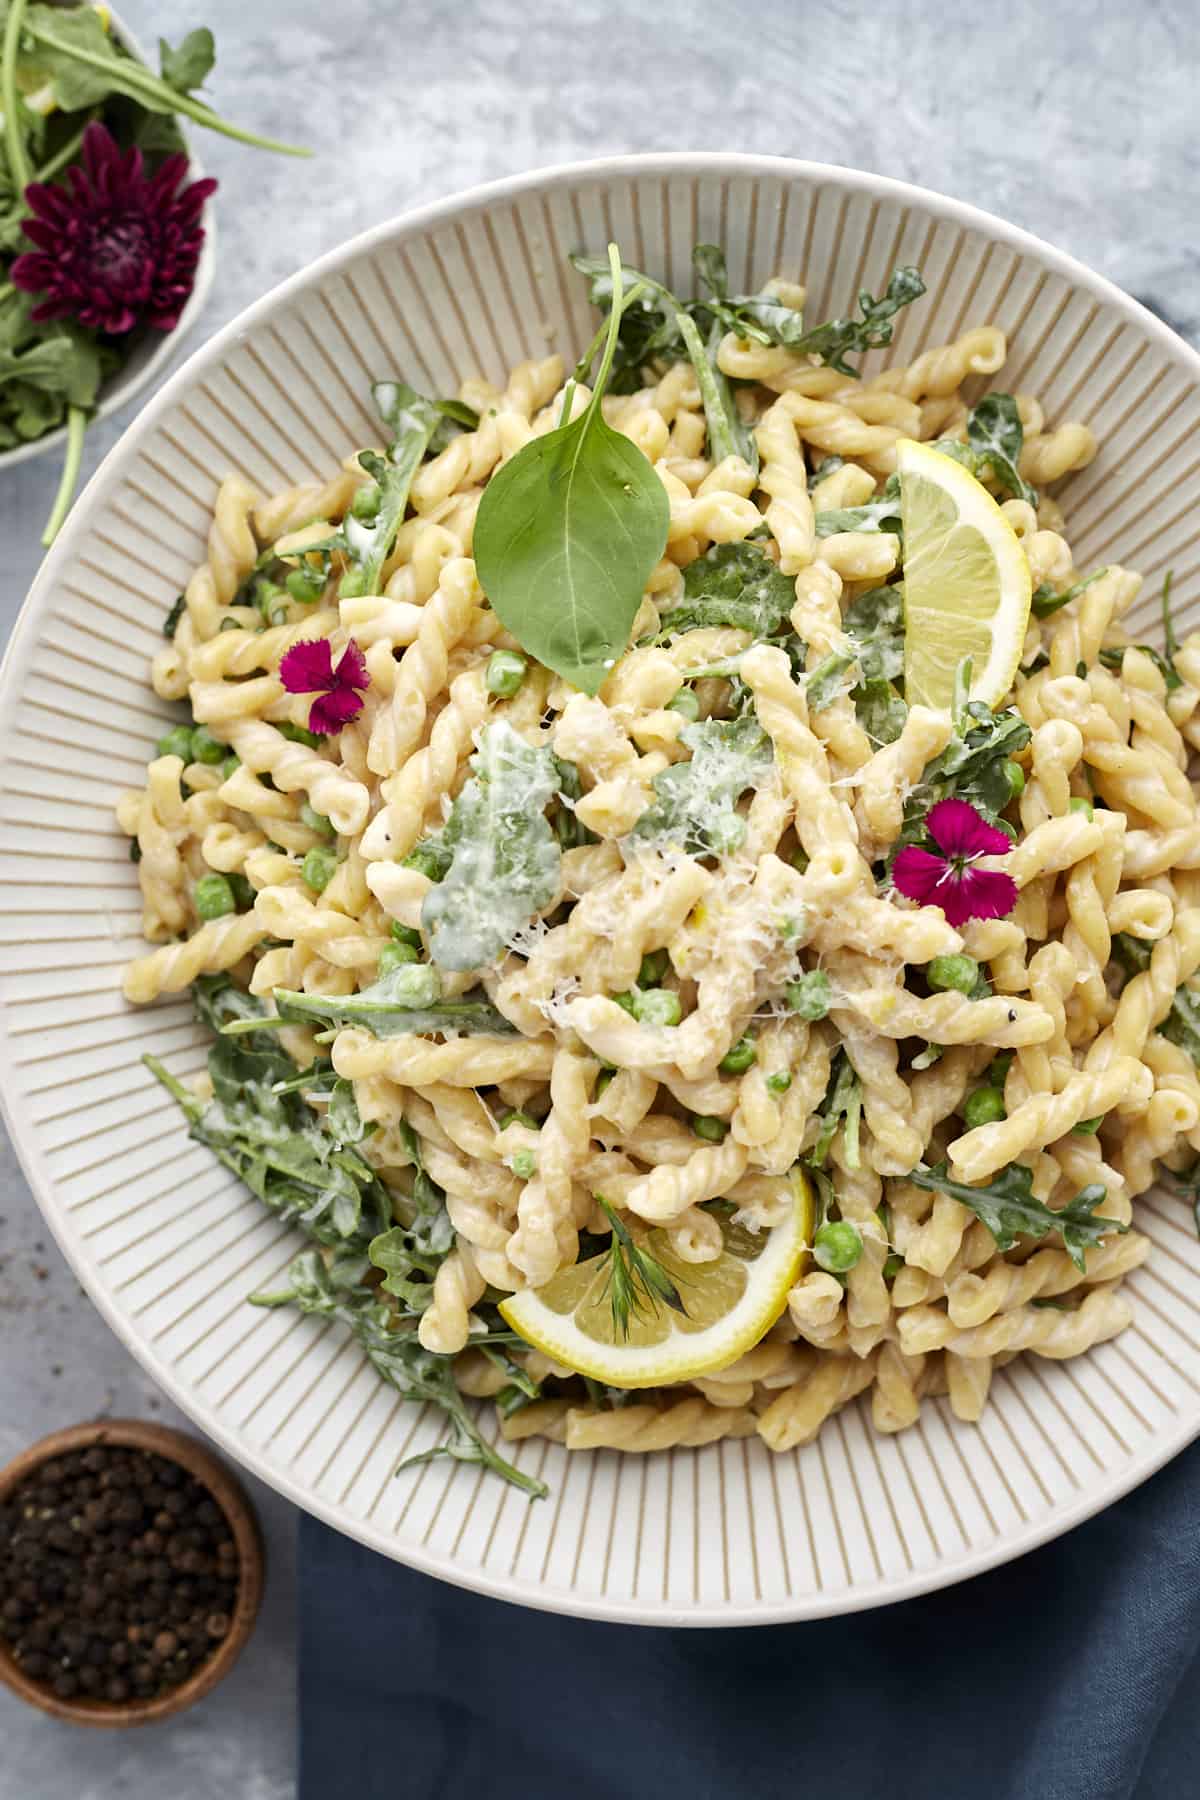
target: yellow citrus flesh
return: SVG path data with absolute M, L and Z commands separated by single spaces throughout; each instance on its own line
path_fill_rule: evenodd
M 788 1293 L 802 1270 L 813 1230 L 812 1196 L 807 1180 L 798 1168 L 785 1178 L 789 1208 L 777 1224 L 755 1232 L 743 1224 L 722 1220 L 724 1247 L 720 1258 L 703 1264 L 686 1262 L 672 1252 L 666 1230 L 652 1229 L 637 1241 L 670 1274 L 686 1309 L 686 1316 L 638 1290 L 639 1305 L 630 1313 L 626 1336 L 614 1321 L 608 1285 L 609 1257 L 607 1253 L 562 1270 L 541 1287 L 512 1295 L 499 1306 L 502 1315 L 515 1332 L 556 1362 L 614 1387 L 640 1388 L 678 1382 L 728 1366 L 755 1344 L 782 1313 Z
M 1018 666 L 1030 611 L 1032 577 L 1018 538 L 992 495 L 961 465 L 939 451 L 911 440 L 901 440 L 897 447 L 904 538 L 905 642 L 905 692 L 907 700 L 947 713 L 953 702 L 955 672 L 964 657 L 972 658 L 971 698 L 995 707 L 1007 696 Z

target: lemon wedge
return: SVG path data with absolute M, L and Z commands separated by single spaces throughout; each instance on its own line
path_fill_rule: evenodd
M 500 1313 L 516 1333 L 556 1362 L 614 1387 L 643 1388 L 683 1381 L 726 1367 L 753 1346 L 779 1317 L 803 1265 L 814 1227 L 810 1186 L 799 1168 L 785 1178 L 790 1202 L 785 1216 L 772 1226 L 754 1232 L 744 1224 L 722 1219 L 723 1249 L 718 1259 L 700 1264 L 683 1261 L 671 1251 L 666 1231 L 657 1228 L 637 1237 L 638 1247 L 653 1256 L 674 1282 L 687 1314 L 683 1314 L 638 1290 L 639 1305 L 629 1315 L 627 1336 L 615 1325 L 608 1283 L 610 1258 L 607 1252 L 562 1270 L 541 1287 L 514 1294 L 500 1304 Z
M 905 637 L 904 670 L 906 699 L 946 713 L 952 709 L 956 668 L 966 656 L 972 659 L 970 698 L 995 708 L 1008 693 L 1018 666 L 1030 612 L 1032 576 L 1020 542 L 992 496 L 960 463 L 924 444 L 902 438 L 897 446 L 904 542 Z

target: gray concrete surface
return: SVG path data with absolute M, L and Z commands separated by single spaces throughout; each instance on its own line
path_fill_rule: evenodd
M 208 22 L 219 42 L 212 101 L 232 118 L 315 148 L 311 163 L 264 157 L 219 138 L 204 141 L 205 165 L 220 178 L 218 280 L 193 343 L 320 252 L 389 216 L 477 181 L 562 159 L 638 149 L 734 148 L 828 160 L 915 181 L 985 206 L 1058 243 L 1141 298 L 1190 336 L 1200 330 L 1200 250 L 1194 229 L 1200 154 L 1196 132 L 1198 30 L 1191 0 L 1018 0 L 1002 9 L 929 0 L 779 0 L 770 8 L 732 0 L 568 0 L 540 8 L 505 0 L 465 0 L 446 8 L 373 0 L 122 0 L 122 12 L 145 42 Z M 0 1693 L 0 1800 L 284 1800 L 293 1793 L 293 1514 L 283 1500 L 257 1489 L 272 1562 L 267 1603 L 255 1641 L 228 1683 L 192 1714 L 142 1733 L 98 1734 L 53 1724 Z M 172 1410 L 99 1320 L 48 1239 L 14 1158 L 0 1151 L 0 1461 L 46 1430 L 104 1412 L 172 1417 Z M 43 460 L 0 479 L 0 627 L 6 636 L 40 557 L 37 538 L 56 480 L 52 463 Z M 122 416 L 88 438 L 89 474 L 129 420 Z

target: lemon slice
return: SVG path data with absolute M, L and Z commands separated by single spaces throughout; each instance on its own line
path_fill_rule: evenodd
M 755 1232 L 743 1225 L 722 1221 L 724 1249 L 715 1262 L 687 1263 L 672 1253 L 665 1230 L 653 1229 L 637 1241 L 670 1275 L 686 1309 L 686 1316 L 638 1291 L 639 1305 L 628 1318 L 628 1336 L 622 1336 L 614 1322 L 608 1286 L 609 1254 L 593 1257 L 560 1272 L 542 1287 L 522 1291 L 506 1299 L 498 1309 L 511 1328 L 554 1361 L 614 1387 L 641 1388 L 682 1381 L 728 1366 L 757 1342 L 781 1314 L 803 1264 L 813 1228 L 812 1192 L 798 1168 L 786 1178 L 792 1193 L 787 1215 L 772 1227 Z
M 1018 666 L 1031 605 L 1031 572 L 1015 533 L 988 491 L 958 462 L 924 444 L 902 438 L 897 446 L 904 542 L 905 639 L 904 670 L 906 699 L 946 713 L 952 709 L 955 671 L 964 657 L 972 658 L 973 672 L 969 698 L 996 707 L 1008 693 Z

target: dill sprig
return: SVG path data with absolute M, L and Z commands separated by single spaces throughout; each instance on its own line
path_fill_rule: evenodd
M 657 1312 L 659 1300 L 686 1317 L 687 1310 L 675 1284 L 667 1272 L 655 1258 L 636 1244 L 628 1230 L 611 1205 L 601 1196 L 596 1197 L 611 1225 L 612 1235 L 605 1289 L 610 1299 L 614 1329 L 623 1340 L 628 1338 L 630 1316 L 640 1315 L 644 1308 Z

